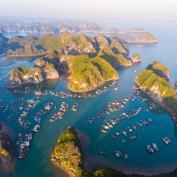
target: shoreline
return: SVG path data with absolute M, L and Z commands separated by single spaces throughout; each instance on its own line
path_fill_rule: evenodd
M 163 103 L 159 101 L 154 97 L 158 96 L 148 91 L 143 90 L 136 84 L 135 84 L 138 90 L 139 90 L 143 93 L 150 97 L 150 99 L 154 102 L 158 104 L 168 112 L 171 116 L 174 121 L 177 122 L 177 120 L 175 119 L 177 119 L 173 113 L 170 109 L 171 108 L 169 108 L 163 104 Z
M 42 57 L 50 53 L 47 52 L 45 53 L 38 54 L 30 55 L 7 55 L 5 54 L 4 56 L 10 59 L 11 58 L 19 58 L 17 59 L 22 58 L 31 58 Z
M 42 84 L 46 84 L 45 85 L 51 82 L 57 82 L 61 79 L 60 78 L 58 79 L 48 79 L 44 81 L 38 83 L 28 82 L 15 85 L 16 84 L 12 84 L 8 82 L 6 84 L 7 89 L 20 89 L 26 86 L 36 87 L 39 86 L 39 87 L 44 85 Z
M 78 134 L 80 140 L 83 154 L 85 162 L 86 164 L 87 162 L 88 166 L 90 165 L 94 166 L 95 169 L 103 168 L 107 168 L 112 169 L 120 173 L 127 175 L 137 175 L 137 177 L 142 177 L 141 175 L 149 177 L 161 177 L 158 175 L 162 175 L 166 174 L 171 173 L 177 170 L 177 163 L 174 164 L 169 166 L 170 167 L 166 167 L 166 165 L 162 166 L 158 168 L 157 167 L 153 169 L 149 170 L 148 168 L 138 168 L 135 166 L 127 166 L 118 164 L 117 166 L 114 162 L 112 162 L 104 159 L 104 157 L 99 159 L 95 156 L 91 155 L 87 153 L 87 148 L 90 142 L 89 136 L 82 132 L 79 132 L 79 136 Z
M 76 93 L 80 94 L 87 93 L 93 91 L 97 89 L 105 84 L 110 83 L 108 82 L 119 81 L 119 76 L 117 79 L 113 79 L 107 80 L 103 82 L 102 81 L 99 85 L 98 83 L 97 86 L 91 89 L 87 89 L 83 91 L 75 91 L 71 89 L 70 90 L 68 86 L 67 85 L 68 90 L 72 92 L 72 93 Z

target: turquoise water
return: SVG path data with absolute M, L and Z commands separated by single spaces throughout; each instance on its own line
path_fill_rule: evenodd
M 42 117 L 40 130 L 33 137 L 31 144 L 29 153 L 24 160 L 16 160 L 16 164 L 12 173 L 6 174 L 0 174 L 0 176 L 19 177 L 53 177 L 58 176 L 63 177 L 67 176 L 65 173 L 52 167 L 50 163 L 49 156 L 54 146 L 59 135 L 69 126 L 74 126 L 79 133 L 82 143 L 84 151 L 85 159 L 88 163 L 120 169 L 127 172 L 136 172 L 149 174 L 172 170 L 177 167 L 177 145 L 176 132 L 177 128 L 170 115 L 158 106 L 151 110 L 149 108 L 150 101 L 142 101 L 145 97 L 139 94 L 135 94 L 132 89 L 135 77 L 139 71 L 143 70 L 149 63 L 155 60 L 159 60 L 164 64 L 168 66 L 170 70 L 170 81 L 173 85 L 177 77 L 176 69 L 177 65 L 176 59 L 177 55 L 176 51 L 177 41 L 176 27 L 173 22 L 164 23 L 155 21 L 146 23 L 139 21 L 138 23 L 130 22 L 122 22 L 120 27 L 118 22 L 101 24 L 104 26 L 125 28 L 132 27 L 141 27 L 153 33 L 158 38 L 159 44 L 140 47 L 133 45 L 129 45 L 130 54 L 139 53 L 142 57 L 142 63 L 131 68 L 123 69 L 119 69 L 120 77 L 120 81 L 103 94 L 85 99 L 73 98 L 60 98 L 49 95 L 39 96 L 40 101 L 35 108 L 31 109 L 27 120 L 34 125 L 34 114 L 38 111 L 48 102 L 53 102 L 58 108 L 62 101 L 67 102 L 71 108 L 73 103 L 78 103 L 79 107 L 78 112 L 72 112 L 70 108 L 61 120 L 51 123 L 49 121 L 50 117 L 58 110 L 53 109 L 46 115 Z M 1 112 L 5 104 L 9 105 L 8 111 L 0 115 L 0 119 L 11 131 L 13 138 L 14 146 L 20 131 L 25 133 L 29 131 L 20 127 L 18 121 L 19 113 L 15 108 L 19 109 L 22 99 L 26 100 L 37 97 L 33 93 L 27 94 L 13 94 L 6 89 L 5 84 L 9 72 L 13 67 L 23 65 L 34 66 L 34 59 L 9 59 L 2 57 L 0 60 L 0 73 L 4 79 L 0 83 L 1 90 L 0 99 L 2 102 L 0 108 Z M 130 99 L 126 105 L 122 110 L 98 119 L 93 119 L 91 124 L 87 124 L 88 118 L 94 118 L 97 114 L 101 112 L 108 102 L 127 97 L 128 95 L 135 99 Z M 117 125 L 112 128 L 105 134 L 100 132 L 100 128 L 104 125 L 106 121 L 114 120 L 120 116 L 123 112 L 128 113 L 139 108 L 143 109 L 139 114 L 128 119 L 124 119 Z M 116 132 L 120 132 L 135 124 L 140 130 L 129 133 L 127 137 L 122 135 L 116 139 L 111 138 Z M 158 152 L 150 155 L 146 150 L 146 145 L 155 142 L 159 148 Z M 65 80 L 61 80 L 56 87 L 49 90 L 56 91 L 67 91 L 67 84 Z M 120 150 L 124 154 L 128 154 L 130 159 L 121 158 L 117 159 L 114 154 L 115 150 Z M 148 120 L 150 117 L 153 121 L 147 126 L 137 126 L 142 120 Z M 165 136 L 169 137 L 172 142 L 170 145 L 165 145 L 161 138 Z M 128 138 L 133 135 L 136 135 L 136 140 L 132 141 Z M 107 155 L 100 155 L 100 150 L 104 151 Z M 118 90 L 113 89 L 118 87 Z

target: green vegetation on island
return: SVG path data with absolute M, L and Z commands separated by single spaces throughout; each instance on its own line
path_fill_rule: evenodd
M 102 167 L 104 168 L 96 168 L 95 169 L 94 164 L 89 164 L 92 165 L 88 168 L 85 168 L 84 163 L 84 158 L 82 152 L 80 141 L 74 128 L 68 128 L 67 130 L 63 132 L 63 134 L 59 137 L 55 146 L 54 149 L 51 154 L 50 159 L 53 165 L 64 170 L 69 176 L 74 177 L 145 177 L 144 175 L 134 174 L 124 174 L 123 172 L 108 168 Z M 176 169 L 175 171 L 158 175 L 154 175 L 150 177 L 172 177 L 176 176 L 177 172 Z
M 127 57 L 128 55 L 128 51 L 127 47 L 123 44 L 116 38 L 109 38 L 105 36 L 101 35 L 94 37 L 90 37 L 86 35 L 82 34 L 73 34 L 65 32 L 56 36 L 50 35 L 45 35 L 39 38 L 33 37 L 13 37 L 9 43 L 13 49 L 7 51 L 7 55 L 14 56 L 30 56 L 44 54 L 46 55 L 36 61 L 35 67 L 31 68 L 23 67 L 18 67 L 12 70 L 9 76 L 9 82 L 16 86 L 30 83 L 36 84 L 41 83 L 47 80 L 55 79 L 59 78 L 58 74 L 62 68 L 64 68 L 62 73 L 67 74 L 68 80 L 68 87 L 70 91 L 77 92 L 84 92 L 89 91 L 95 89 L 108 81 L 119 80 L 119 75 L 116 69 L 119 67 L 127 67 L 132 66 L 133 63 L 139 61 L 139 57 L 134 57 L 137 61 L 134 61 Z M 48 62 L 49 58 L 54 61 Z
M 138 54 L 134 54 L 131 56 L 131 60 L 133 64 L 140 63 L 141 61 L 141 56 Z
M 106 61 L 102 58 L 101 57 L 89 58 L 89 57 L 85 55 L 80 55 L 82 56 L 69 56 L 66 61 L 67 61 L 69 69 L 70 75 L 68 79 L 68 89 L 74 92 L 83 92 L 87 91 L 92 90 L 105 83 L 106 82 L 114 80 L 118 80 L 119 78 L 118 72 Z
M 174 89 L 169 83 L 167 80 L 167 78 L 169 74 L 168 68 L 158 62 L 154 62 L 147 67 L 147 69 L 138 74 L 138 75 L 135 80 L 135 82 L 139 89 L 145 92 L 155 101 L 159 103 L 164 107 L 176 118 L 177 118 L 177 94 Z
M 12 167 L 13 155 L 12 148 L 12 144 L 10 136 L 7 134 L 5 129 L 1 124 L 0 127 L 0 169 L 5 170 L 3 169 L 8 169 Z
M 43 56 L 48 53 L 46 51 L 43 47 L 37 46 L 33 43 L 38 39 L 32 36 L 20 37 L 22 36 L 15 36 L 17 37 L 13 37 L 8 41 L 9 49 L 7 51 L 6 55 L 9 57 L 33 57 Z
M 132 64 L 131 60 L 130 60 L 122 54 L 116 54 L 112 52 L 112 51 L 108 49 L 104 49 L 104 50 L 99 51 L 98 56 L 102 57 L 103 58 L 109 62 L 113 67 L 127 67 L 132 66 Z
M 67 130 L 59 137 L 55 147 L 51 155 L 51 160 L 52 164 L 63 169 L 63 170 L 71 176 L 74 177 L 84 177 L 84 171 L 82 167 L 83 165 L 83 155 L 82 157 L 80 142 L 74 129 L 72 128 L 70 128 Z
M 125 56 L 129 53 L 126 47 L 117 40 L 119 39 L 113 38 L 108 38 L 102 35 L 95 37 L 90 37 L 84 34 L 72 34 L 67 32 L 63 32 L 56 36 L 52 35 L 45 35 L 43 36 L 38 38 L 32 37 L 26 36 L 28 37 L 13 37 L 9 42 L 10 49 L 8 50 L 7 55 L 10 56 L 14 57 L 14 56 L 18 57 L 28 55 L 26 56 L 33 55 L 31 56 L 39 55 L 52 53 L 55 51 L 60 54 L 73 55 L 80 55 L 84 54 L 91 55 L 96 55 L 100 50 L 104 49 L 108 49 L 112 51 L 113 53 L 117 54 L 121 54 Z
M 52 62 L 49 62 L 43 59 L 37 59 L 36 62 L 35 67 L 31 68 L 25 66 L 19 67 L 14 68 L 10 73 L 9 76 L 9 84 L 14 87 L 19 86 L 25 84 L 38 84 L 48 80 L 58 80 L 59 78 L 59 73 Z

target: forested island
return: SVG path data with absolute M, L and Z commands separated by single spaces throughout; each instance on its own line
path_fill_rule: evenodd
M 155 62 L 149 65 L 145 70 L 138 74 L 138 75 L 135 80 L 135 84 L 139 87 L 138 88 L 150 96 L 153 100 L 161 105 L 169 111 L 173 116 L 176 121 L 177 115 L 177 93 L 176 93 L 174 88 L 170 85 L 168 81 L 169 79 L 169 72 L 168 68 L 157 61 L 155 61 Z
M 58 80 L 60 75 L 66 74 L 68 79 L 68 89 L 73 92 L 84 92 L 92 90 L 96 88 L 109 81 L 117 80 L 119 79 L 119 75 L 117 71 L 118 67 L 129 67 L 137 63 L 141 62 L 140 56 L 136 54 L 131 57 L 128 56 L 128 50 L 127 46 L 123 44 L 116 38 L 109 38 L 105 36 L 101 35 L 96 37 L 90 37 L 86 35 L 82 34 L 73 35 L 73 34 L 66 32 L 57 36 L 49 35 L 42 36 L 41 38 L 23 37 L 16 37 L 12 38 L 10 44 L 15 49 L 9 49 L 7 52 L 7 56 L 12 57 L 19 57 L 40 55 L 41 57 L 36 60 L 34 68 L 29 68 L 24 66 L 15 68 L 12 70 L 9 76 L 9 84 L 14 87 L 17 87 L 26 84 L 38 84 L 44 82 L 48 80 Z M 16 45 L 19 48 L 15 48 Z

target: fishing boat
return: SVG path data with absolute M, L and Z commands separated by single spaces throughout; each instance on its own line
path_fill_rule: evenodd
M 122 156 L 122 152 L 118 150 L 119 151 L 115 151 L 115 155 L 118 159 L 119 158 Z
M 146 148 L 149 153 L 153 153 L 154 151 L 152 147 L 150 146 L 152 145 L 147 145 L 147 147 Z
M 44 108 L 46 110 L 50 110 L 54 104 L 50 102 L 51 103 L 47 103 Z
M 171 144 L 171 142 L 170 138 L 166 137 L 163 137 L 162 139 L 163 141 L 166 145 Z
M 159 150 L 156 144 L 154 143 L 152 143 L 152 145 L 153 149 L 157 152 Z
M 72 111 L 76 112 L 78 109 L 78 103 L 75 103 L 72 107 Z

